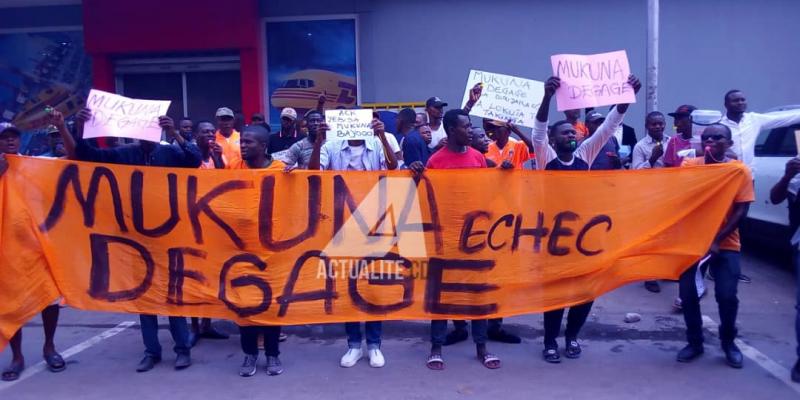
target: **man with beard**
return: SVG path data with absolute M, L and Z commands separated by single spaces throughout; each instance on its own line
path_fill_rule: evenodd
M 622 122 L 623 117 L 628 108 L 629 104 L 619 104 L 608 115 L 594 133 L 578 145 L 576 129 L 570 121 L 562 120 L 555 123 L 548 129 L 547 123 L 551 99 L 561 84 L 559 77 L 551 77 L 546 81 L 543 99 L 537 113 L 533 129 L 533 141 L 537 161 L 536 165 L 538 170 L 588 171 L 600 152 Z M 593 301 L 589 302 L 571 307 L 569 311 L 565 339 L 566 345 L 565 356 L 569 358 L 579 358 L 582 352 L 577 337 L 590 312 Z M 561 324 L 565 310 L 558 309 L 545 312 L 544 317 L 545 331 L 543 357 L 548 363 L 557 363 L 561 361 L 556 340 L 561 330 Z M 631 74 L 627 82 L 637 94 L 641 86 L 639 80 Z
M 313 109 L 306 113 L 305 118 L 308 130 L 308 135 L 303 139 L 293 144 L 289 149 L 284 159 L 287 172 L 296 168 L 303 169 L 308 169 L 309 164 L 314 145 L 318 135 L 322 134 L 324 140 L 324 132 L 327 128 L 323 115 L 319 110 Z

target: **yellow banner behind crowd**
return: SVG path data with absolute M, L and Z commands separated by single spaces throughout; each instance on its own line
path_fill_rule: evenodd
M 231 319 L 245 324 L 294 324 L 393 319 L 430 319 L 492 317 L 538 312 L 584 302 L 626 283 L 643 279 L 674 278 L 706 252 L 745 176 L 739 164 L 622 172 L 550 172 L 486 170 L 428 170 L 418 182 L 407 172 L 275 172 L 146 168 L 9 156 L 10 168 L 0 182 L 0 346 L 30 317 L 61 296 L 71 306 L 82 309 Z

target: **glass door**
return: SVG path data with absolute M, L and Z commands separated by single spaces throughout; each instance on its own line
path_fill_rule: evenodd
M 117 93 L 129 97 L 173 101 L 167 114 L 175 120 L 185 117 L 191 118 L 196 122 L 200 120 L 214 120 L 216 108 L 227 107 L 239 113 L 241 109 L 241 82 L 238 56 L 204 56 L 202 57 L 168 57 L 123 59 L 116 62 L 116 77 Z

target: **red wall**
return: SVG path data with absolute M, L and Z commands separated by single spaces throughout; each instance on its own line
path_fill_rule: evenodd
M 239 52 L 241 65 L 242 99 L 242 112 L 246 115 L 263 111 L 264 64 L 259 49 L 263 47 L 263 38 L 261 38 L 258 0 L 139 0 L 132 2 L 101 0 L 83 0 L 83 22 L 85 47 L 93 62 L 93 83 L 95 88 L 113 91 L 114 85 L 113 56 L 124 55 L 129 56 L 136 53 L 174 53 L 184 51 L 234 50 Z

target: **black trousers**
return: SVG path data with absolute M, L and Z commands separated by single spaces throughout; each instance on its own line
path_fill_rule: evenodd
M 488 319 L 488 327 L 487 332 L 498 332 L 501 328 L 502 322 L 502 318 L 498 318 L 494 319 Z M 460 329 L 467 330 L 467 321 L 463 320 L 453 320 L 453 324 L 456 330 Z
M 567 318 L 567 326 L 565 332 L 565 337 L 568 341 L 576 339 L 590 312 L 594 301 L 570 307 Z M 562 321 L 565 309 L 559 309 L 550 311 L 544 313 L 544 324 L 545 332 L 544 343 L 546 347 L 558 346 L 556 340 L 559 335 Z
M 279 354 L 279 337 L 281 330 L 281 326 L 239 326 L 240 332 L 240 338 L 242 351 L 247 354 L 254 356 L 258 354 L 258 336 L 263 333 L 264 339 L 265 355 L 277 357 Z

